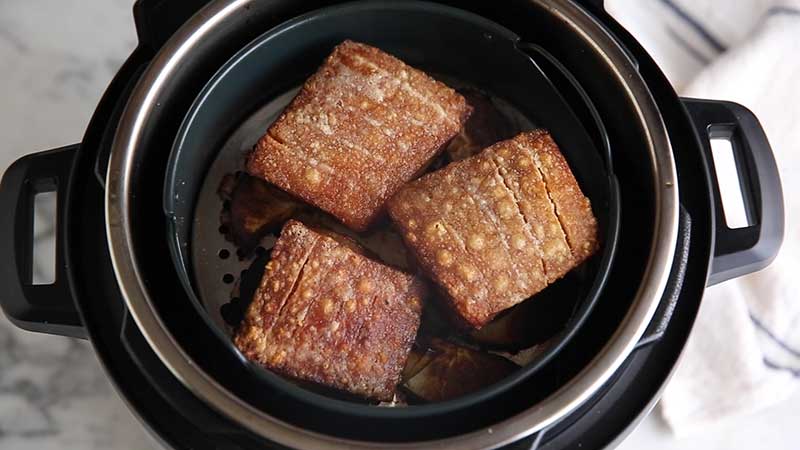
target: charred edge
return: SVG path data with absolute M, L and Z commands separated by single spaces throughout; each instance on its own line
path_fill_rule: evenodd
M 549 187 L 546 176 L 542 168 L 539 156 L 535 151 L 529 151 L 531 155 L 537 170 L 539 173 L 545 188 L 548 200 L 550 203 L 560 226 L 561 230 L 570 249 L 570 254 L 574 260 L 577 260 L 576 255 L 573 249 L 573 244 L 568 233 L 558 209 L 557 203 L 553 200 L 550 188 Z

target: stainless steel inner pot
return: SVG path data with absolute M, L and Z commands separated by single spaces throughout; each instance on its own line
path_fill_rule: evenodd
M 567 0 L 531 0 L 528 5 L 532 12 L 549 16 L 572 34 L 603 63 L 607 70 L 608 82 L 620 87 L 626 95 L 618 101 L 636 112 L 637 121 L 629 126 L 641 128 L 648 141 L 639 150 L 646 154 L 651 164 L 654 208 L 653 233 L 647 265 L 628 313 L 606 345 L 582 371 L 556 392 L 517 415 L 484 429 L 436 441 L 401 443 L 388 443 L 348 440 L 308 431 L 278 420 L 251 406 L 218 383 L 193 362 L 165 326 L 143 280 L 134 249 L 130 203 L 132 182 L 139 154 L 153 129 L 158 126 L 159 109 L 169 100 L 169 92 L 180 87 L 204 52 L 212 51 L 225 36 L 241 27 L 252 27 L 270 8 L 269 2 L 250 0 L 217 0 L 208 5 L 180 28 L 156 56 L 136 86 L 120 121 L 112 149 L 106 181 L 106 204 L 107 236 L 117 279 L 128 308 L 149 344 L 172 373 L 196 395 L 224 414 L 256 434 L 284 445 L 307 448 L 372 448 L 388 446 L 406 448 L 493 448 L 519 439 L 546 427 L 575 409 L 605 383 L 623 363 L 643 334 L 657 308 L 669 276 L 678 233 L 678 187 L 673 156 L 665 127 L 656 105 L 634 64 L 614 39 L 582 8 Z

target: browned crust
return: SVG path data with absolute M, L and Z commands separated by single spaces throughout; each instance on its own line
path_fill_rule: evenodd
M 507 188 L 493 160 L 493 152 L 485 152 L 465 162 L 465 170 L 460 173 L 462 184 L 466 186 L 473 203 L 479 207 L 476 216 L 489 223 L 492 243 L 485 254 L 489 257 L 489 264 L 506 267 L 509 278 L 504 278 L 498 273 L 492 279 L 497 306 L 506 305 L 503 309 L 518 303 L 518 298 L 528 296 L 530 292 L 537 292 L 547 285 L 544 267 L 539 251 L 539 244 L 519 210 L 515 197 Z
M 285 225 L 255 296 L 234 339 L 235 344 L 247 358 L 283 375 L 343 390 L 375 400 L 391 400 L 409 351 L 419 326 L 424 288 L 418 279 L 369 259 L 326 234 L 321 234 L 306 227 L 302 223 L 292 220 Z
M 558 280 L 575 265 L 566 237 L 556 214 L 554 205 L 551 201 L 544 181 L 527 146 L 530 134 L 525 133 L 492 146 L 490 153 L 503 182 L 513 197 L 521 214 L 538 244 L 539 254 L 542 259 L 548 283 Z
M 276 348 L 268 343 L 272 331 L 281 316 L 291 294 L 295 291 L 300 274 L 319 237 L 292 220 L 284 226 L 281 235 L 272 252 L 271 261 L 266 265 L 265 273 L 234 339 L 236 346 L 249 358 L 264 363 L 272 360 L 275 355 Z
M 308 79 L 297 96 L 257 144 L 247 163 L 247 172 L 264 179 L 330 213 L 353 229 L 364 230 L 379 214 L 386 200 L 428 163 L 463 126 L 471 111 L 464 98 L 452 89 L 376 48 L 346 40 L 336 47 L 317 72 Z
M 429 274 L 443 289 L 450 301 L 452 309 L 470 326 L 479 326 L 487 312 L 479 310 L 489 304 L 489 294 L 487 290 L 487 281 L 468 251 L 460 233 L 456 233 L 447 219 L 447 210 L 455 210 L 457 201 L 443 199 L 441 193 L 449 197 L 452 195 L 444 184 L 439 190 L 435 187 L 444 177 L 434 177 L 430 174 L 408 185 L 390 200 L 388 207 L 389 213 L 416 258 Z
M 599 241 L 597 235 L 597 221 L 593 214 L 589 199 L 583 194 L 567 162 L 550 134 L 542 129 L 531 133 L 526 133 L 522 135 L 523 142 L 531 152 L 538 168 L 545 182 L 549 196 L 555 206 L 555 211 L 565 234 L 575 262 L 573 266 L 578 265 L 596 252 L 599 247 Z
M 449 165 L 408 184 L 388 202 L 389 214 L 422 266 L 447 295 L 451 308 L 462 321 L 475 328 L 480 328 L 500 312 L 535 294 L 579 264 L 597 248 L 596 225 L 588 200 L 582 194 L 563 157 L 545 131 L 518 134 L 512 139 L 495 144 L 477 155 Z
M 544 288 L 546 284 L 541 261 L 529 233 L 511 197 L 498 179 L 488 153 L 460 162 L 439 181 L 437 192 L 444 192 L 443 198 L 436 203 L 452 202 L 454 207 L 446 214 L 452 229 L 451 234 L 460 234 L 470 257 L 483 276 L 487 292 L 487 300 L 459 304 L 462 314 L 470 318 L 471 323 L 486 323 L 500 311 L 514 305 L 527 296 Z

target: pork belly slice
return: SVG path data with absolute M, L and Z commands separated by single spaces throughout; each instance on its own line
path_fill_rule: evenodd
M 441 287 L 455 316 L 463 323 L 479 329 L 500 312 L 521 302 L 560 278 L 595 252 L 598 247 L 597 224 L 588 199 L 583 194 L 558 147 L 545 130 L 521 133 L 514 138 L 494 144 L 476 155 L 455 163 L 407 184 L 388 203 L 389 214 L 426 272 Z
M 449 400 L 474 392 L 498 382 L 517 370 L 519 366 L 505 358 L 491 353 L 479 351 L 436 338 L 431 341 L 430 347 L 423 353 L 413 353 L 405 372 L 404 388 L 418 399 L 427 402 L 433 402 Z
M 247 169 L 250 174 L 263 178 L 284 190 L 330 213 L 352 229 L 363 232 L 382 211 L 385 201 L 424 167 L 461 129 L 472 111 L 463 97 L 452 89 L 379 49 L 360 43 L 346 41 L 336 47 L 317 72 L 308 79 L 297 96 L 257 144 L 248 159 Z
M 331 237 L 331 233 L 312 230 L 298 221 L 290 220 L 283 228 L 259 286 L 234 339 L 236 345 L 248 359 L 285 376 L 342 390 L 370 399 L 382 401 L 391 400 L 419 326 L 424 285 L 418 279 L 368 258 L 352 247 L 354 243 L 344 238 Z

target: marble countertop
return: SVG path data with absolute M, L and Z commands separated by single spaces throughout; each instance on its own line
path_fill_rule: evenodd
M 0 4 L 0 128 L 0 171 L 24 154 L 78 142 L 104 88 L 136 43 L 130 0 L 3 0 Z M 0 321 L 0 448 L 17 450 L 82 449 L 150 449 L 155 444 L 117 395 L 104 374 L 88 342 L 31 333 L 17 329 L 3 317 Z M 800 418 L 797 406 L 800 396 L 758 414 L 729 420 L 700 434 L 679 439 L 672 436 L 654 412 L 620 447 L 625 450 L 648 448 L 652 450 L 765 448 L 778 449 L 796 448 Z M 45 239 L 52 230 L 51 223 L 40 230 Z
M 44 1 L 4 0 L 0 3 L 0 92 L 0 172 L 22 155 L 78 142 L 104 89 L 125 58 L 135 46 L 136 40 L 131 11 L 132 2 L 127 0 L 48 0 Z M 27 332 L 17 329 L 4 317 L 0 317 L 0 448 L 12 450 L 94 449 L 98 450 L 153 449 L 152 440 L 118 396 L 102 370 L 89 342 Z M 51 224 L 41 230 L 46 235 L 53 233 Z

